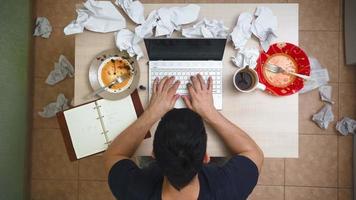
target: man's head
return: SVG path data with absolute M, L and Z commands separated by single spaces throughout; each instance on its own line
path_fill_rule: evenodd
M 153 148 L 153 152 L 158 164 L 163 171 L 164 176 L 166 176 L 172 186 L 179 190 L 185 186 L 194 178 L 201 168 L 203 164 L 203 160 L 206 152 L 207 136 L 203 122 L 200 116 L 194 112 L 188 109 L 173 109 L 167 113 L 160 121 L 154 136 Z

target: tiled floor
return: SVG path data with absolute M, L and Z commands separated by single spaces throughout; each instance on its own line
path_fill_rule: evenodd
M 73 98 L 73 79 L 68 79 L 54 86 L 48 86 L 43 82 L 61 53 L 63 54 L 74 64 L 74 36 L 63 36 L 63 27 L 75 17 L 74 6 L 81 0 L 65 0 L 61 1 L 43 0 L 36 0 L 34 15 L 48 17 L 54 28 L 50 39 L 34 38 L 35 69 L 33 77 L 34 81 L 33 98 L 33 113 L 31 189 L 31 199 L 36 200 L 68 200 L 113 199 L 106 183 L 107 178 L 103 169 L 101 156 L 95 156 L 71 163 L 68 159 L 56 119 L 44 119 L 39 117 L 37 113 L 44 105 L 56 99 L 57 94 L 62 91 L 68 98 Z M 352 199 L 352 164 L 352 137 L 343 137 L 338 135 L 334 128 L 335 122 L 325 131 L 320 129 L 310 121 L 311 115 L 323 106 L 319 99 L 318 92 L 316 91 L 306 94 L 300 95 L 300 116 L 299 120 L 300 136 L 300 157 L 296 159 L 266 159 L 258 185 L 249 199 L 270 200 L 345 200 Z M 356 119 L 356 78 L 356 68 L 348 67 L 343 64 L 344 56 L 342 48 L 343 41 L 341 0 L 289 0 L 289 2 L 299 3 L 300 19 L 300 46 L 305 49 L 307 53 L 315 57 L 329 70 L 333 89 L 333 111 L 337 120 L 346 115 Z M 272 3 L 287 2 L 287 0 L 220 0 L 216 1 L 208 0 L 176 0 L 172 1 L 162 0 L 144 0 L 145 3 L 172 2 L 178 3 L 191 2 L 197 2 L 232 3 L 236 2 L 251 3 L 257 2 L 264 3 Z

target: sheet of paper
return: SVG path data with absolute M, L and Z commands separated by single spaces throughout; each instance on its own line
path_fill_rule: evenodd
M 74 20 L 68 25 L 64 28 L 64 32 L 66 35 L 75 34 L 83 32 L 84 28 L 88 30 L 96 32 L 105 33 L 116 31 L 126 27 L 126 23 L 125 19 L 116 8 L 110 1 L 102 1 L 88 0 L 83 4 L 85 8 L 80 8 L 76 10 L 78 15 L 76 20 Z
M 262 47 L 265 52 L 267 52 L 269 48 L 270 43 L 277 37 L 276 33 L 278 24 L 277 18 L 269 7 L 262 6 L 258 6 L 256 10 L 254 15 L 257 17 L 253 22 L 251 28 L 252 33 L 259 39 L 261 47 Z
M 257 60 L 260 54 L 259 49 L 255 48 L 242 48 L 238 50 L 236 56 L 232 57 L 232 62 L 238 67 L 244 67 L 249 66 L 249 67 L 254 69 L 255 68 L 257 64 Z
M 96 109 L 93 109 L 96 107 L 94 102 L 76 108 L 65 111 L 64 114 L 70 134 L 70 135 L 77 159 L 87 156 L 106 150 L 107 146 L 105 138 L 103 134 L 102 135 L 103 130 L 100 122 L 98 118 L 98 113 Z
M 142 3 L 138 0 L 132 1 L 134 0 L 116 0 L 115 3 L 116 5 L 121 6 L 121 7 L 130 18 L 131 20 L 137 24 L 141 24 L 145 22 L 144 13 L 144 7 Z
M 98 105 L 101 105 L 100 110 L 103 116 L 104 116 L 103 120 L 105 127 L 108 131 L 107 135 L 110 141 L 114 140 L 116 137 L 118 135 L 125 129 L 134 122 L 137 118 L 137 117 L 134 106 L 132 101 L 131 96 L 129 96 L 121 100 L 113 101 L 102 99 L 97 101 Z
M 182 30 L 182 34 L 184 37 L 191 38 L 226 38 L 228 35 L 228 27 L 224 26 L 224 22 L 221 20 L 215 20 L 203 19 L 191 27 L 183 29 Z
M 233 43 L 235 47 L 235 49 L 239 49 L 243 48 L 251 37 L 252 33 L 251 29 L 251 25 L 253 18 L 252 14 L 247 12 L 244 12 L 239 15 L 238 20 L 235 27 L 230 35 Z

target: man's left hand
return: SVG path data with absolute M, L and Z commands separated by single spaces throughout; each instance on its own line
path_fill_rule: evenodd
M 165 114 L 174 107 L 175 104 L 178 98 L 180 97 L 176 92 L 178 88 L 180 83 L 179 80 L 178 80 L 174 82 L 175 78 L 173 77 L 169 77 L 165 76 L 162 80 L 158 80 L 158 78 L 155 79 L 153 83 L 152 90 L 152 94 L 149 105 L 147 109 L 147 112 L 149 112 L 158 120 Z

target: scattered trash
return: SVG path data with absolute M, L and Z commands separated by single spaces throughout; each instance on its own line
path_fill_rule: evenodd
M 334 120 L 334 116 L 332 110 L 332 106 L 329 104 L 325 104 L 323 108 L 317 113 L 313 115 L 312 119 L 319 127 L 323 129 L 327 129 L 328 126 L 330 122 L 332 122 Z
M 50 118 L 56 116 L 56 114 L 57 112 L 65 110 L 69 108 L 68 103 L 68 99 L 63 95 L 65 94 L 60 93 L 57 97 L 57 98 L 56 102 L 49 103 L 47 106 L 43 107 L 43 111 L 42 112 L 38 112 L 39 115 L 44 118 Z
M 50 85 L 54 85 L 59 82 L 65 79 L 68 74 L 69 77 L 73 77 L 74 75 L 74 68 L 64 55 L 60 55 L 58 63 L 55 63 L 54 68 L 55 69 L 51 71 L 46 80 L 46 83 Z
M 52 27 L 49 21 L 46 17 L 37 17 L 36 21 L 36 25 L 33 36 L 39 36 L 45 38 L 49 38 L 52 31 Z
M 341 134 L 345 136 L 349 134 L 356 134 L 356 120 L 352 119 L 348 117 L 344 117 L 343 119 L 338 122 L 337 121 L 336 128 Z

